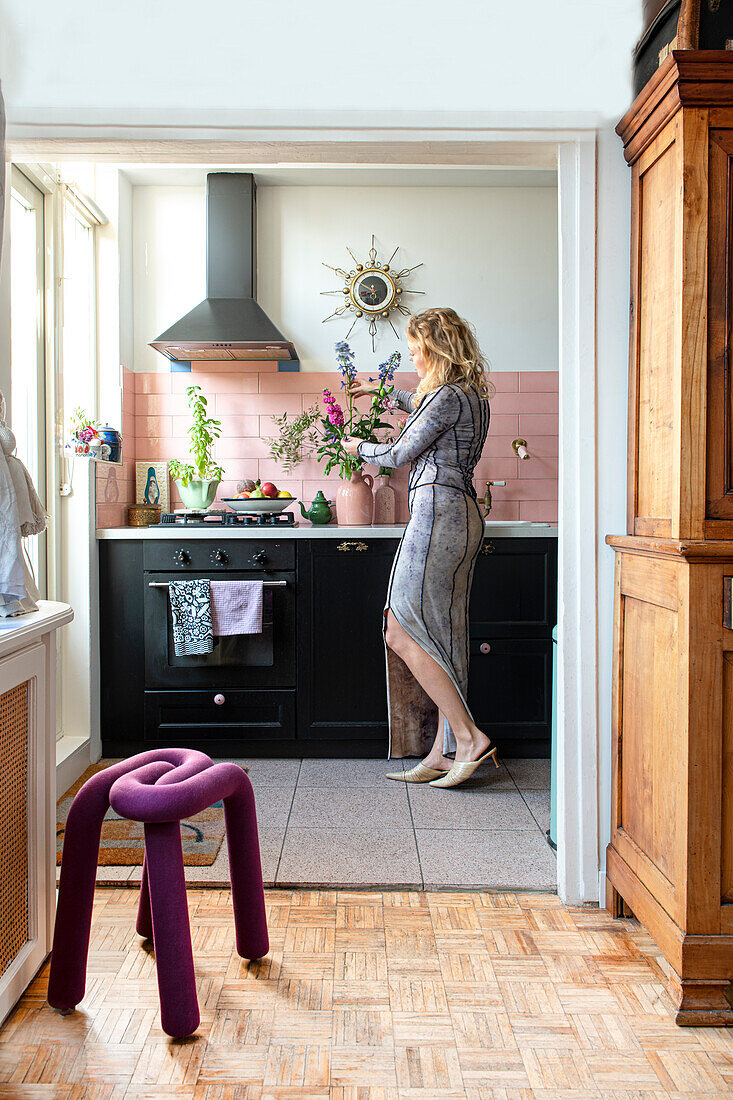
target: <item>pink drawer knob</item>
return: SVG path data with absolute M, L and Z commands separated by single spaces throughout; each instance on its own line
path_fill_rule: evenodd
M 483 654 L 488 654 L 491 650 L 491 646 L 489 642 L 484 642 L 480 644 L 480 652 Z
M 225 696 L 219 693 L 214 696 L 214 703 L 219 706 L 223 705 L 225 702 Z

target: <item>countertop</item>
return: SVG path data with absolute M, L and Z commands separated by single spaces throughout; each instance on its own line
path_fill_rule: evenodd
M 39 601 L 39 610 L 21 615 L 0 619 L 0 659 L 35 642 L 44 635 L 72 621 L 74 616 L 70 605 L 61 602 Z
M 230 527 L 213 524 L 207 527 L 181 525 L 98 529 L 96 535 L 99 540 L 170 540 L 213 539 L 218 540 L 252 538 L 257 539 L 324 538 L 354 539 L 375 538 L 401 538 L 406 524 L 363 526 L 350 526 L 334 523 L 313 526 L 306 522 L 290 526 L 271 527 L 267 526 Z M 557 537 L 558 525 L 528 521 L 489 521 L 485 522 L 485 536 L 490 537 Z

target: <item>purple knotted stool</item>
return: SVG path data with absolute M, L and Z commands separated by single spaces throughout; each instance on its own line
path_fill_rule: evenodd
M 144 752 L 103 770 L 87 781 L 74 798 L 66 824 L 48 991 L 48 1004 L 63 1012 L 72 1011 L 83 998 L 100 837 L 103 819 L 110 805 L 119 816 L 144 823 L 145 851 L 136 927 L 138 933 L 154 942 L 163 1031 L 177 1039 L 194 1033 L 200 1021 L 196 990 L 179 822 L 223 799 L 238 955 L 249 960 L 266 956 L 269 946 L 253 789 L 246 773 L 234 763 L 215 763 L 203 753 L 186 749 L 163 749 Z

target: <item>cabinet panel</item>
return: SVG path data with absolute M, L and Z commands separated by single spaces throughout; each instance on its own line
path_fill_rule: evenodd
M 475 637 L 492 634 L 508 637 L 532 634 L 549 635 L 556 622 L 556 601 L 557 543 L 552 539 L 490 539 L 486 538 L 475 567 L 469 610 L 471 636 Z
M 733 520 L 733 433 L 731 429 L 733 395 L 730 382 L 730 350 L 731 286 L 730 273 L 731 251 L 731 204 L 733 149 L 733 133 L 729 130 L 710 130 L 709 159 L 708 373 L 706 491 L 706 514 L 709 519 Z
M 397 540 L 323 540 L 299 543 L 299 738 L 342 739 L 346 736 L 386 741 L 388 728 L 382 617 L 392 565 L 397 546 Z
M 230 752 L 237 753 L 237 743 L 289 740 L 295 739 L 295 691 L 230 691 L 215 694 L 221 702 L 215 702 L 214 691 L 179 692 L 150 691 L 145 693 L 145 739 L 159 745 L 183 745 L 199 747 L 205 751 L 210 742 L 231 742 Z
M 471 638 L 470 651 L 468 703 L 477 725 L 500 746 L 501 754 L 508 756 L 549 756 L 552 696 L 551 688 L 552 668 L 552 639 L 506 639 L 494 638 Z M 489 647 L 488 652 L 482 652 L 481 646 Z
M 646 168 L 640 163 L 638 174 L 640 235 L 638 242 L 638 410 L 636 515 L 641 518 L 672 521 L 675 511 L 675 480 L 668 475 L 674 468 L 675 439 L 679 424 L 674 380 L 679 360 L 679 331 L 674 307 L 679 291 L 681 251 L 681 189 L 676 185 L 680 172 L 680 147 L 676 121 L 664 139 L 675 138 L 655 154 Z

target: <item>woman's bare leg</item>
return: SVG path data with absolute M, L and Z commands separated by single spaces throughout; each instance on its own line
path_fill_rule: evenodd
M 455 762 L 473 761 L 482 755 L 490 745 L 490 740 L 472 721 L 452 680 L 442 668 L 398 623 L 391 610 L 388 610 L 385 639 L 388 646 L 399 655 L 442 714 L 447 718 L 456 739 L 457 747 L 455 755 Z M 442 723 L 440 723 L 436 740 L 425 762 L 429 766 L 444 768 L 444 763 L 431 764 L 430 760 L 437 759 L 437 751 L 442 758 Z M 448 768 L 454 762 L 448 760 Z
M 422 761 L 425 766 L 438 770 L 448 771 L 453 763 L 452 759 L 443 755 L 443 744 L 444 736 L 443 732 L 444 724 L 444 714 L 439 709 L 436 735 L 433 744 L 428 754 Z

